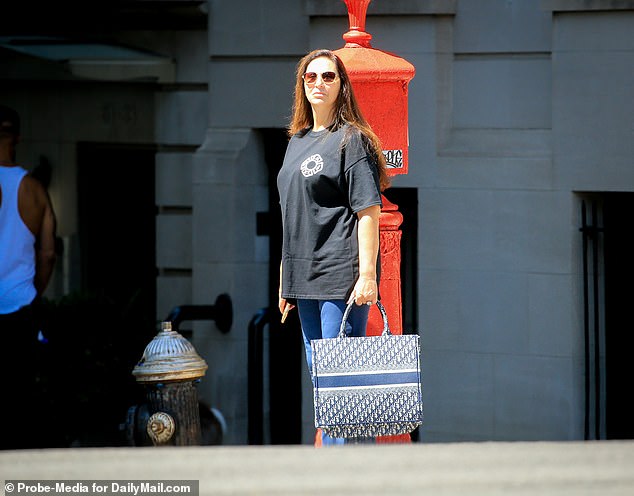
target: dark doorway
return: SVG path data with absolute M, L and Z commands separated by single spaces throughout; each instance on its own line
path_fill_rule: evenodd
M 131 373 L 149 340 L 156 334 L 155 299 L 156 289 L 155 249 L 154 148 L 84 143 L 78 146 L 77 163 L 79 262 L 81 289 L 49 305 L 48 323 L 43 332 L 48 340 L 43 354 L 42 403 L 58 413 L 59 421 L 53 438 L 45 442 L 50 446 L 115 446 L 127 444 L 125 433 L 122 429 L 129 407 L 138 403 L 140 391 Z
M 605 357 L 606 369 L 605 373 L 606 395 L 606 438 L 611 439 L 634 439 L 634 424 L 631 420 L 630 398 L 632 377 L 631 356 L 634 345 L 634 333 L 632 329 L 632 305 L 634 301 L 633 283 L 634 279 L 634 240 L 631 233 L 634 210 L 634 193 L 605 193 L 603 197 L 605 280 Z
M 78 198 L 81 283 L 83 291 L 99 294 L 120 305 L 134 306 L 149 321 L 155 320 L 156 269 L 155 240 L 155 178 L 154 163 L 155 151 L 152 147 L 82 143 L 78 149 Z
M 403 221 L 400 227 L 402 232 L 401 239 L 401 286 L 403 329 L 403 334 L 418 333 L 418 270 L 417 266 L 418 256 L 418 188 L 391 187 L 385 191 L 384 195 L 388 200 L 396 205 L 403 216 Z
M 634 277 L 634 242 L 630 234 L 632 218 L 634 211 L 634 193 L 594 193 L 583 195 L 581 209 L 583 244 L 585 368 L 585 439 L 634 439 L 634 426 L 630 418 L 629 398 L 631 387 L 631 351 L 634 344 L 634 335 L 631 330 L 630 311 L 634 295 L 632 284 Z
M 270 255 L 269 282 L 270 305 L 269 310 L 269 376 L 270 432 L 272 444 L 300 444 L 302 440 L 302 367 L 306 366 L 304 358 L 301 328 L 296 310 L 291 313 L 283 326 L 280 322 L 280 314 L 278 308 L 279 269 L 281 256 L 282 238 L 281 216 L 277 186 L 277 176 L 283 160 L 288 140 L 284 129 L 261 129 L 261 135 L 264 143 L 265 159 L 268 169 L 269 189 L 269 200 L 268 213 L 259 228 L 262 234 L 268 234 Z

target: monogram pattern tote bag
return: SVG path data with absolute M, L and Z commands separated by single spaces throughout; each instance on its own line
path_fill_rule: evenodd
M 377 304 L 383 318 L 384 328 L 381 336 L 348 337 L 345 332 L 345 325 L 353 303 L 349 304 L 344 313 L 339 333 L 336 338 L 311 340 L 313 367 L 315 425 L 330 436 L 342 438 L 388 436 L 409 433 L 422 424 L 423 416 L 419 335 L 393 335 L 390 331 L 384 307 L 379 300 Z

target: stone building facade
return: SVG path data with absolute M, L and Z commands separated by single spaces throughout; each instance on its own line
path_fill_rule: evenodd
M 426 419 L 416 438 L 422 442 L 506 440 L 571 440 L 633 436 L 622 415 L 626 393 L 627 303 L 633 272 L 627 232 L 634 202 L 634 2 L 625 0 L 374 0 L 369 7 L 366 27 L 373 37 L 373 47 L 397 54 L 415 65 L 416 75 L 409 85 L 409 173 L 393 180 L 394 202 L 404 201 L 404 238 L 405 327 L 420 333 L 423 347 L 423 385 Z M 275 198 L 274 177 L 285 144 L 283 130 L 289 119 L 295 64 L 311 48 L 341 48 L 348 25 L 345 6 L 340 0 L 247 0 L 240 3 L 211 0 L 204 2 L 131 2 L 138 10 L 116 12 L 123 21 L 101 28 L 99 41 L 70 31 L 54 33 L 56 42 L 22 26 L 0 38 L 2 101 L 19 109 L 25 121 L 20 161 L 34 165 L 45 155 L 52 165 L 51 193 L 66 249 L 47 296 L 55 298 L 82 287 L 84 263 L 96 254 L 81 250 L 83 212 L 97 210 L 96 201 L 128 202 L 136 210 L 144 200 L 112 191 L 81 192 L 77 178 L 103 166 L 103 189 L 131 177 L 154 198 L 142 236 L 155 237 L 155 319 L 160 320 L 177 304 L 212 304 L 221 292 L 231 296 L 235 313 L 231 332 L 222 335 L 209 320 L 189 323 L 192 342 L 210 366 L 199 388 L 202 399 L 222 412 L 227 422 L 226 444 L 248 443 L 248 374 L 249 322 L 258 310 L 275 306 Z M 268 442 L 311 442 L 310 390 L 293 334 L 271 323 L 264 385 Z M 134 244 L 135 228 L 129 227 L 123 244 Z

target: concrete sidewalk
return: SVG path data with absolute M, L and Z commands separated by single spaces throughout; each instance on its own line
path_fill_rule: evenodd
M 317 449 L 307 446 L 154 448 L 87 448 L 56 450 L 0 451 L 0 475 L 3 480 L 200 480 L 200 495 L 415 495 L 529 495 L 533 496 L 556 495 L 634 496 L 634 442 L 600 442 L 468 443 L 389 445 L 355 445 Z

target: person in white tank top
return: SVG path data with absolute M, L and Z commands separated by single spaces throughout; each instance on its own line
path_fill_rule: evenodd
M 27 171 L 15 163 L 16 149 L 19 138 L 19 117 L 15 111 L 5 106 L 0 106 L 0 315 L 11 314 L 30 304 L 39 295 L 43 293 L 50 279 L 55 261 L 55 216 L 47 194 L 42 185 L 35 179 L 27 175 Z
M 46 190 L 38 180 L 30 176 L 26 170 L 16 164 L 16 148 L 19 141 L 20 123 L 18 114 L 10 108 L 0 104 L 0 339 L 4 355 L 0 363 L 0 375 L 6 380 L 3 395 L 7 401 L 6 408 L 0 409 L 0 425 L 7 426 L 6 435 L 0 436 L 0 449 L 9 449 L 39 447 L 38 424 L 37 371 L 39 367 L 38 358 L 38 336 L 39 328 L 36 316 L 36 301 L 42 295 L 50 280 L 55 262 L 55 236 L 56 224 L 54 212 Z

